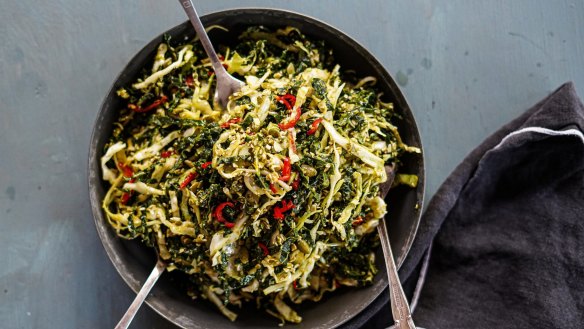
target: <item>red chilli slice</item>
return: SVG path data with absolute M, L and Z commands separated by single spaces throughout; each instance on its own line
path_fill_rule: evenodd
M 279 180 L 286 182 L 290 179 L 291 173 L 291 166 L 290 159 L 287 157 L 286 156 L 283 160 L 283 164 L 282 173 L 280 177 L 279 176 Z
M 294 113 L 289 117 L 287 122 L 282 122 L 278 124 L 279 128 L 282 130 L 286 130 L 295 126 L 301 115 L 301 110 L 298 106 L 298 108 L 294 109 Z
M 195 178 L 197 174 L 195 172 L 191 172 L 183 181 L 180 185 L 180 188 L 183 189 Z
M 220 125 L 221 128 L 227 128 L 231 126 L 231 124 L 235 124 L 241 122 L 242 119 L 240 118 L 233 118 Z
M 290 116 L 282 122 L 278 124 L 278 125 L 281 130 L 285 130 L 294 127 L 301 115 L 301 111 L 300 107 L 294 108 L 296 101 L 296 97 L 290 94 L 284 94 L 286 95 L 276 97 L 277 101 L 286 106 L 289 111 L 294 112 Z
M 132 177 L 134 173 L 132 167 L 128 165 L 124 165 L 123 163 L 118 163 L 118 165 L 122 171 L 124 177 L 130 178 Z
M 233 228 L 235 225 L 235 223 L 230 222 L 226 220 L 223 216 L 223 209 L 227 206 L 231 208 L 234 208 L 234 204 L 231 202 L 223 202 L 217 206 L 213 212 L 213 216 L 215 217 L 218 222 L 222 223 L 228 228 Z
M 282 200 L 281 202 L 281 206 L 278 206 L 274 207 L 273 213 L 273 217 L 276 219 L 280 220 L 280 221 L 284 219 L 285 217 L 284 213 L 294 208 L 294 203 L 290 200 Z
M 154 109 L 155 109 L 165 103 L 168 99 L 164 94 L 161 98 L 153 102 L 145 108 L 141 108 L 133 104 L 130 104 L 127 106 L 135 112 L 139 113 L 143 113 L 148 112 Z
M 258 245 L 262 251 L 264 255 L 264 256 L 268 256 L 269 254 L 269 250 L 265 244 L 261 242 L 258 242 Z
M 299 187 L 300 181 L 299 177 L 298 177 L 293 181 L 292 186 L 293 190 L 296 191 L 297 191 Z
M 324 119 L 320 118 L 317 118 L 319 119 L 314 120 L 312 124 L 311 123 L 311 128 L 307 131 L 307 135 L 311 135 L 315 134 L 318 129 L 320 122 Z
M 192 76 L 193 75 L 188 75 L 190 76 L 187 76 L 185 80 L 185 84 L 189 87 L 193 87 L 194 80 Z
M 124 192 L 121 197 L 121 202 L 123 205 L 127 204 L 127 203 L 133 194 L 133 191 L 128 191 L 130 192 Z M 129 183 L 133 183 L 137 180 L 134 178 L 133 178 L 129 180 Z
M 122 194 L 121 198 L 121 202 L 123 205 L 127 204 L 127 203 L 129 200 L 131 196 L 131 193 L 126 192 Z

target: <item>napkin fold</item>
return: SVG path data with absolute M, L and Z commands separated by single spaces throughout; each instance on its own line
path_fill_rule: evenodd
M 582 328 L 584 320 L 584 108 L 571 82 L 567 83 L 489 137 L 466 157 L 441 186 L 430 202 L 422 218 L 416 240 L 400 272 L 401 278 L 417 277 L 416 270 L 429 246 L 433 243 L 425 281 L 414 316 L 416 325 L 428 328 Z M 383 306 L 378 314 L 360 327 L 381 328 L 390 324 L 391 316 L 389 306 Z

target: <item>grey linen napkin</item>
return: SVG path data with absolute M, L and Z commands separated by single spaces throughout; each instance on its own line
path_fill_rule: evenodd
M 567 83 L 533 107 L 489 137 L 466 157 L 442 185 L 430 202 L 423 216 L 415 242 L 400 272 L 401 277 L 415 282 L 423 256 L 433 242 L 426 280 L 414 315 L 416 325 L 428 328 L 584 328 L 584 134 L 584 108 L 571 83 Z M 382 328 L 390 324 L 391 314 L 386 300 L 377 302 L 350 323 L 349 327 Z

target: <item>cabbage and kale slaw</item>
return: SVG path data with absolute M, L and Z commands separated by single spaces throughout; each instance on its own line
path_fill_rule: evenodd
M 102 204 L 108 220 L 119 236 L 128 239 L 140 238 L 145 244 L 155 247 L 170 270 L 178 269 L 188 274 L 191 282 L 188 292 L 193 298 L 200 297 L 210 300 L 232 321 L 237 318 L 232 308 L 250 300 L 282 321 L 301 322 L 301 317 L 289 306 L 306 300 L 319 301 L 327 291 L 333 291 L 342 286 L 362 286 L 371 283 L 377 271 L 374 262 L 374 252 L 378 245 L 374 230 L 386 212 L 386 203 L 378 196 L 380 183 L 386 180 L 384 164 L 398 161 L 403 152 L 421 152 L 416 148 L 405 145 L 391 119 L 397 116 L 391 103 L 383 103 L 374 87 L 375 78 L 368 77 L 358 80 L 349 73 L 343 74 L 323 42 L 313 41 L 293 27 L 271 31 L 255 26 L 242 34 L 236 48 L 221 48 L 221 59 L 229 72 L 245 79 L 245 87 L 231 98 L 225 110 L 213 105 L 215 74 L 197 39 L 177 42 L 167 37 L 159 46 L 153 63 L 134 84 L 118 90 L 118 95 L 128 101 L 122 109 L 101 160 L 104 179 L 111 184 Z M 402 175 L 398 179 L 415 187 L 416 175 Z

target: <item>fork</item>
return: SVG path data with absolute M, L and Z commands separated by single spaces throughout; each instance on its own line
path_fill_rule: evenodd
M 392 312 L 392 317 L 395 324 L 386 329 L 417 329 L 413 321 L 409 305 L 402 287 L 394 260 L 389 238 L 385 218 L 379 221 L 378 229 L 387 272 L 390 292 L 390 301 Z M 395 172 L 396 166 L 393 164 L 389 166 L 385 166 L 387 181 L 381 184 L 380 189 L 380 196 L 385 199 L 393 183 L 395 176 Z
M 243 87 L 244 83 L 230 75 L 224 67 L 218 57 L 194 7 L 192 0 L 179 0 L 180 3 L 190 20 L 203 46 L 205 51 L 209 57 L 213 67 L 216 77 L 217 86 L 214 96 L 214 104 L 218 104 L 222 109 L 226 108 L 230 96 L 234 93 L 238 91 Z

